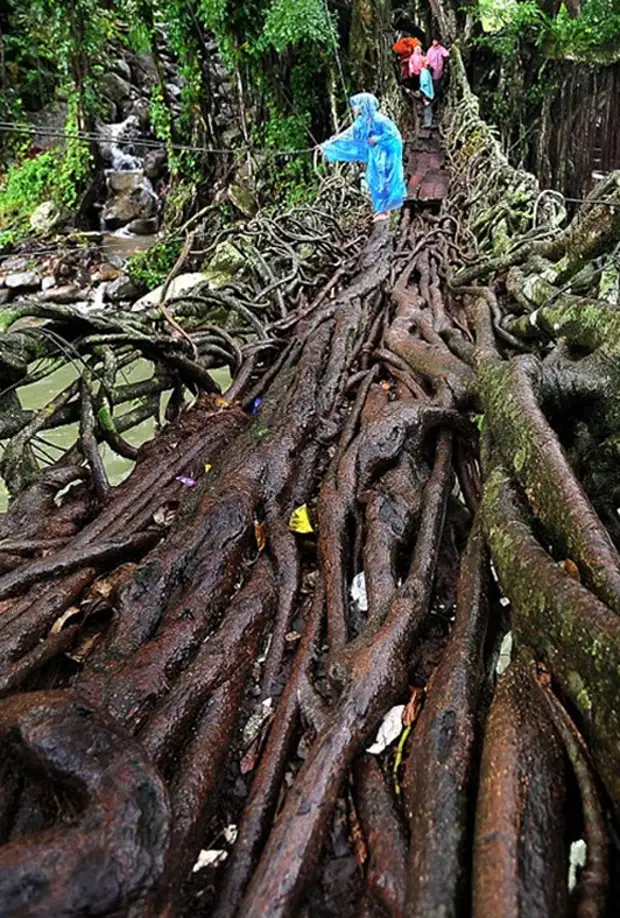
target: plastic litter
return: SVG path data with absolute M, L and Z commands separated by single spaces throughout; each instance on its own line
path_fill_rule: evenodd
M 209 463 L 205 463 L 204 465 L 204 469 L 205 473 L 207 473 L 212 469 L 212 465 Z
M 193 487 L 197 484 L 196 480 L 187 476 L 180 475 L 182 476 L 176 476 L 176 480 L 188 487 Z
M 263 398 L 257 397 L 253 400 L 251 412 L 254 416 L 258 411 L 263 402 Z
M 215 866 L 228 858 L 228 851 L 220 849 L 203 850 L 200 851 L 198 858 L 193 866 L 192 871 L 195 873 L 206 867 Z
M 509 665 L 512 657 L 513 639 L 512 632 L 508 631 L 504 636 L 501 644 L 495 671 L 497 675 L 502 675 Z
M 238 836 L 238 828 L 236 824 L 230 824 L 224 828 L 223 832 L 226 842 L 231 845 L 235 842 Z
M 403 723 L 402 719 L 405 709 L 405 705 L 401 704 L 395 706 L 388 711 L 379 727 L 375 741 L 366 751 L 371 754 L 376 755 L 381 753 L 399 737 L 403 729 Z
M 356 575 L 353 579 L 350 590 L 351 599 L 355 602 L 359 609 L 365 613 L 368 609 L 368 603 L 365 578 L 365 573 L 362 571 Z
M 568 888 L 571 893 L 577 884 L 578 876 L 578 868 L 584 869 L 587 859 L 587 845 L 584 839 L 580 839 L 571 843 L 569 858 L 569 867 Z
M 313 532 L 313 528 L 309 516 L 307 505 L 304 504 L 292 511 L 289 521 L 289 527 L 292 531 L 303 534 Z
M 326 161 L 362 162 L 367 165 L 365 181 L 370 193 L 373 209 L 378 213 L 399 209 L 403 204 L 406 192 L 403 165 L 403 141 L 398 128 L 389 118 L 378 111 L 379 103 L 376 97 L 369 93 L 360 93 L 350 98 L 351 109 L 360 108 L 360 114 L 356 116 L 352 126 L 320 146 Z

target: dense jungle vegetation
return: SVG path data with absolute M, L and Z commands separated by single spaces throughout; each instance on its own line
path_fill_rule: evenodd
M 109 96 L 100 78 L 123 50 L 152 53 L 158 77 L 150 88 L 148 120 L 152 136 L 168 144 L 171 188 L 176 189 L 181 218 L 209 201 L 216 180 L 234 170 L 235 154 L 173 149 L 175 143 L 204 149 L 251 150 L 262 156 L 260 180 L 264 197 L 304 194 L 313 179 L 310 156 L 268 158 L 269 151 L 297 151 L 311 148 L 347 117 L 345 96 L 357 87 L 385 93 L 393 69 L 389 49 L 395 28 L 417 27 L 430 34 L 433 21 L 446 32 L 443 40 L 460 42 L 486 118 L 497 125 L 504 149 L 550 184 L 567 193 L 583 193 L 594 146 L 606 135 L 611 157 L 617 155 L 617 61 L 620 54 L 620 11 L 615 0 L 585 0 L 559 4 L 553 0 L 480 0 L 463 4 L 445 2 L 391 4 L 384 0 L 193 0 L 186 2 L 67 0 L 8 0 L 0 13 L 0 159 L 3 165 L 0 212 L 5 242 L 16 236 L 39 201 L 51 198 L 75 214 L 84 208 L 93 170 L 100 166 L 95 145 L 79 138 L 109 116 Z M 60 123 L 68 138 L 39 154 L 25 131 L 38 113 L 61 103 L 67 108 Z M 219 112 L 213 87 L 224 78 L 231 81 L 235 105 L 227 119 Z M 162 53 L 172 56 L 179 69 L 179 99 L 172 98 L 162 63 Z M 214 55 L 225 69 L 213 73 Z

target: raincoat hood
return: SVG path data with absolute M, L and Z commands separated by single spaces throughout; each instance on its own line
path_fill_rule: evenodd
M 352 109 L 359 108 L 361 113 L 359 117 L 371 122 L 374 120 L 374 116 L 379 108 L 379 101 L 372 93 L 360 93 L 351 97 L 349 101 Z

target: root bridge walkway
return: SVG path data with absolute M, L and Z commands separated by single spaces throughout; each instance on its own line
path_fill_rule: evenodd
M 583 353 L 600 332 L 591 324 L 581 339 L 578 323 L 547 280 L 538 317 L 505 315 L 492 279 L 499 263 L 466 250 L 468 287 L 454 277 L 467 244 L 450 212 L 448 177 L 437 133 L 407 144 L 409 201 L 393 238 L 384 220 L 368 236 L 345 238 L 337 223 L 354 192 L 339 176 L 326 181 L 317 206 L 247 223 L 238 234 L 253 241 L 257 285 L 196 293 L 168 304 L 194 345 L 169 335 L 157 310 L 127 317 L 28 303 L 7 315 L 0 353 L 4 373 L 19 366 L 38 331 L 11 325 L 29 314 L 48 322 L 46 343 L 68 335 L 88 370 L 34 419 L 12 407 L 7 469 L 17 497 L 0 527 L 0 760 L 0 914 L 5 918 L 186 918 L 287 918 L 291 916 L 497 918 L 586 916 L 604 918 L 609 871 L 618 869 L 605 814 L 620 805 L 617 699 L 620 688 L 620 569 L 616 549 L 541 407 L 548 391 L 561 421 L 597 410 L 601 428 L 620 416 L 616 397 L 620 327 L 607 309 L 605 344 L 616 334 L 616 347 L 599 355 L 595 379 L 563 353 L 551 368 L 524 350 L 539 329 L 545 350 L 556 328 Z M 109 422 L 112 405 L 138 392 L 118 391 L 124 368 L 143 346 L 156 363 L 155 411 L 162 389 L 173 388 L 167 425 L 139 455 L 135 470 L 119 489 L 108 489 L 96 438 L 126 450 L 123 431 Z M 80 442 L 33 484 L 26 474 L 32 441 L 48 424 L 80 418 Z M 479 202 L 487 177 L 450 157 L 460 200 Z M 568 841 L 587 840 L 586 880 L 568 892 Z M 618 244 L 607 208 L 596 217 L 596 256 Z M 495 666 L 506 628 L 514 630 L 518 652 L 498 684 Z M 215 395 L 207 370 L 223 357 L 234 371 L 227 396 Z M 561 260 L 568 230 L 545 235 L 538 258 Z M 518 174 L 513 195 L 522 213 L 534 181 Z M 519 300 L 525 269 L 513 244 L 511 284 Z M 235 335 L 212 324 L 224 309 L 236 316 Z M 207 390 L 188 408 L 181 382 Z M 482 138 L 472 101 L 459 109 Z M 483 414 L 483 451 L 472 412 Z

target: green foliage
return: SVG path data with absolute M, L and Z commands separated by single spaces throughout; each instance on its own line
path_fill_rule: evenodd
M 152 91 L 149 109 L 151 127 L 156 137 L 166 143 L 172 184 L 181 188 L 179 199 L 166 195 L 166 224 L 180 215 L 182 221 L 195 204 L 196 192 L 215 171 L 213 158 L 197 152 L 173 150 L 174 143 L 209 147 L 223 128 L 206 79 L 210 55 L 206 43 L 213 36 L 235 86 L 241 86 L 245 125 L 254 145 L 268 154 L 259 171 L 260 188 L 272 200 L 294 200 L 308 195 L 314 180 L 310 156 L 273 156 L 274 151 L 300 150 L 315 145 L 311 132 L 322 137 L 330 122 L 327 89 L 335 84 L 334 45 L 339 42 L 334 13 L 329 11 L 343 6 L 333 0 L 122 0 L 5 0 L 8 10 L 2 19 L 7 90 L 0 102 L 0 116 L 15 118 L 23 110 L 39 110 L 56 97 L 73 96 L 78 127 L 91 127 L 103 103 L 97 82 L 109 63 L 107 55 L 115 53 L 111 40 L 135 51 L 152 51 L 157 65 L 162 33 L 176 57 L 182 79 L 180 109 L 171 105 L 163 84 L 163 71 L 158 67 L 161 82 Z M 23 226 L 34 207 L 47 196 L 74 208 L 90 166 L 83 146 L 71 144 L 62 153 L 44 154 L 33 161 L 20 154 L 1 191 L 4 213 L 12 225 Z
M 282 116 L 272 104 L 269 110 L 269 118 L 255 133 L 255 145 L 266 152 L 265 166 L 261 171 L 261 178 L 266 195 L 272 201 L 296 204 L 308 199 L 315 192 L 312 169 L 312 156 L 297 153 L 289 157 L 281 155 L 281 151 L 300 151 L 308 148 L 307 134 L 310 121 L 309 111 L 299 115 Z M 274 151 L 280 151 L 277 156 Z
M 157 138 L 168 144 L 172 142 L 172 114 L 169 108 L 164 101 L 161 86 L 155 86 L 152 90 L 149 108 L 149 119 L 152 131 Z
M 103 59 L 106 42 L 119 35 L 118 22 L 114 11 L 97 0 L 8 0 L 8 14 L 9 26 L 5 38 L 6 71 L 9 75 L 11 84 L 16 87 L 23 102 L 30 108 L 37 108 L 47 103 L 59 87 L 73 87 L 78 91 L 81 104 L 86 102 L 92 77 L 92 63 Z
M 606 48 L 617 49 L 620 39 L 620 11 L 617 0 L 582 0 L 580 16 L 572 19 L 563 3 L 555 17 L 544 12 L 535 0 L 478 0 L 476 12 L 484 31 L 478 42 L 487 46 L 504 58 L 516 55 L 519 47 L 529 43 L 536 46 L 552 56 L 580 57 L 588 64 L 588 54 L 596 58 Z
M 162 283 L 172 268 L 180 253 L 182 248 L 181 240 L 177 237 L 170 237 L 158 242 L 148 250 L 137 254 L 128 259 L 125 269 L 134 283 L 140 288 L 153 289 Z
M 551 21 L 549 32 L 549 38 L 553 48 L 558 53 L 569 53 L 576 56 L 600 51 L 606 48 L 617 48 L 620 41 L 620 9 L 616 0 L 584 0 L 581 17 L 574 19 L 569 16 L 566 7 L 562 5 L 556 18 Z
M 0 189 L 0 244 L 12 243 L 28 228 L 30 215 L 39 204 L 50 199 L 60 206 L 72 211 L 76 209 L 92 173 L 92 162 L 87 144 L 76 139 L 70 139 L 65 148 L 46 151 L 34 157 L 18 160 L 8 170 Z M 76 131 L 75 104 L 66 127 L 70 133 Z
M 267 11 L 261 36 L 257 45 L 259 52 L 270 47 L 281 55 L 288 48 L 306 43 L 314 43 L 318 45 L 329 45 L 332 41 L 332 24 L 328 16 L 324 0 L 274 0 Z
M 535 0 L 482 0 L 478 0 L 477 13 L 485 33 L 478 39 L 478 43 L 489 47 L 503 58 L 515 57 L 522 42 L 529 42 L 539 46 L 547 37 L 550 20 Z

